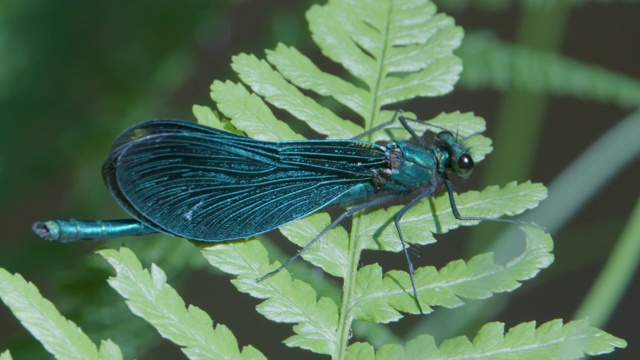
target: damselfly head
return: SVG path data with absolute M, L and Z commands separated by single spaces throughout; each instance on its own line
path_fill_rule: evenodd
M 457 137 L 448 131 L 443 131 L 437 134 L 436 138 L 438 146 L 442 148 L 448 154 L 449 163 L 446 168 L 455 174 L 459 177 L 464 179 L 469 177 L 471 174 L 474 166 L 474 162 L 467 149 L 464 145 L 457 140 Z

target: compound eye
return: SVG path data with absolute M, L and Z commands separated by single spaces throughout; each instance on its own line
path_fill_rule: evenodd
M 474 165 L 473 160 L 469 154 L 462 154 L 458 159 L 456 165 L 455 171 L 456 175 L 462 178 L 466 178 L 470 176 L 472 172 Z

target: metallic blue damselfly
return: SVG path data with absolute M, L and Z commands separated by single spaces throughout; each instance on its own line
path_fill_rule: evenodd
M 466 147 L 449 131 L 439 131 L 429 145 L 409 126 L 408 121 L 418 121 L 398 115 L 392 121 L 399 120 L 416 142 L 391 141 L 384 145 L 353 139 L 268 142 L 245 137 L 186 121 L 174 120 L 152 120 L 135 125 L 124 131 L 115 141 L 102 169 L 104 182 L 117 201 L 134 219 L 106 221 L 58 220 L 35 223 L 32 228 L 42 238 L 64 242 L 163 233 L 196 241 L 220 242 L 245 238 L 264 233 L 311 214 L 330 205 L 341 205 L 349 208 L 290 259 L 264 278 L 281 270 L 346 217 L 405 195 L 416 194 L 395 216 L 395 224 L 409 268 L 414 297 L 420 309 L 410 260 L 400 226 L 401 217 L 424 197 L 433 196 L 439 186 L 444 184 L 448 193 L 453 214 L 458 220 L 486 220 L 481 218 L 462 217 L 456 208 L 449 172 L 466 179 L 471 173 L 474 163 Z

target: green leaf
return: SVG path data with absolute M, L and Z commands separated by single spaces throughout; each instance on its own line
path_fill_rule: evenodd
M 220 120 L 218 116 L 212 111 L 212 109 L 206 106 L 194 105 L 192 108 L 192 110 L 197 119 L 200 124 L 215 128 L 221 129 L 223 128 L 223 124 Z
M 598 355 L 612 352 L 615 347 L 622 348 L 626 347 L 626 342 L 605 332 L 589 326 L 587 322 L 583 320 L 573 321 L 563 325 L 562 320 L 552 320 L 536 328 L 536 322 L 523 323 L 512 328 L 505 334 L 503 323 L 496 322 L 487 324 L 482 327 L 472 341 L 463 336 L 445 340 L 438 349 L 432 336 L 428 335 L 421 335 L 410 341 L 403 347 L 396 344 L 382 346 L 375 354 L 375 359 L 442 359 L 447 358 L 470 359 L 529 359 L 533 360 L 542 359 L 573 359 L 580 358 L 586 355 Z
M 52 303 L 43 297 L 38 290 L 32 283 L 28 282 L 19 274 L 12 275 L 4 269 L 0 267 L 0 297 L 16 317 L 29 332 L 42 343 L 46 350 L 57 358 L 70 359 L 123 359 L 119 347 L 109 340 L 103 341 L 99 350 L 91 340 L 76 324 L 62 316 Z M 8 352 L 4 352 L 9 356 Z
M 626 342 L 603 331 L 589 326 L 586 320 L 573 321 L 563 325 L 562 320 L 552 320 L 536 328 L 536 322 L 523 323 L 511 328 L 505 335 L 503 323 L 496 322 L 487 324 L 482 327 L 471 343 L 466 337 L 459 337 L 447 340 L 442 343 L 438 352 L 427 358 L 457 357 L 459 356 L 472 358 L 485 357 L 509 359 L 573 359 L 582 357 L 586 355 L 597 355 L 612 352 L 615 347 L 626 347 Z
M 336 226 L 329 231 L 323 238 L 311 247 L 301 254 L 304 259 L 321 268 L 326 272 L 334 276 L 344 278 L 347 272 L 348 256 L 349 249 L 348 248 L 349 237 L 345 229 L 341 226 Z M 327 213 L 320 212 L 281 227 L 280 232 L 294 243 L 302 247 L 327 227 L 331 223 L 331 219 Z
M 627 76 L 593 65 L 586 64 L 552 53 L 543 52 L 522 46 L 507 44 L 485 34 L 476 34 L 466 37 L 463 45 L 458 53 L 465 60 L 465 69 L 461 81 L 463 85 L 471 88 L 488 87 L 505 91 L 515 88 L 520 88 L 535 93 L 559 95 L 568 95 L 605 102 L 611 102 L 623 107 L 631 108 L 640 106 L 640 80 L 632 79 Z
M 127 300 L 127 304 L 133 313 L 147 321 L 156 328 L 162 336 L 183 347 L 182 351 L 191 359 L 218 359 L 235 358 L 262 359 L 266 358 L 252 346 L 245 347 L 241 353 L 238 348 L 237 340 L 226 326 L 219 324 L 213 327 L 213 323 L 209 316 L 200 309 L 194 306 L 185 307 L 185 303 L 173 288 L 166 283 L 166 275 L 159 267 L 152 265 L 150 270 L 144 270 L 133 252 L 126 248 L 121 248 L 120 251 L 112 250 L 104 250 L 99 252 L 113 267 L 116 271 L 116 276 L 109 279 L 109 284 Z
M 105 340 L 101 340 L 99 352 L 100 352 L 100 359 L 121 359 L 122 355 L 119 346 L 109 339 Z
M 358 79 L 352 84 L 334 75 L 323 72 L 295 49 L 280 45 L 273 51 L 267 51 L 267 62 L 252 55 L 241 54 L 233 58 L 233 67 L 245 84 L 271 104 L 290 113 L 322 134 L 337 138 L 350 138 L 362 132 L 362 127 L 342 119 L 301 92 L 295 85 L 323 96 L 330 96 L 360 115 L 367 128 L 377 123 L 382 106 L 421 96 L 436 96 L 450 92 L 462 69 L 460 60 L 451 53 L 461 43 L 462 31 L 449 16 L 436 13 L 435 7 L 430 1 L 419 0 L 399 2 L 391 2 L 343 1 L 331 1 L 326 6 L 313 6 L 307 14 L 313 38 L 326 56 L 342 65 Z M 218 104 L 219 110 L 234 121 L 266 123 L 265 116 L 271 120 L 273 115 L 257 116 L 251 112 L 267 113 L 263 103 L 243 92 L 232 88 L 230 83 L 215 82 L 212 88 L 212 97 Z M 265 126 L 255 130 L 256 135 L 266 136 L 259 131 L 268 130 Z M 390 120 L 386 115 L 381 121 Z
M 366 343 L 362 343 L 358 342 L 360 343 L 355 343 L 349 346 L 347 350 L 347 354 L 346 358 L 347 360 L 354 359 L 373 359 L 375 352 L 374 347 Z
M 272 104 L 277 107 L 288 111 L 297 118 L 304 121 L 315 130 L 322 134 L 337 138 L 350 138 L 362 133 L 363 129 L 351 122 L 340 119 L 338 116 L 312 99 L 304 95 L 294 86 L 289 83 L 264 60 L 260 60 L 252 55 L 241 54 L 233 57 L 232 66 L 244 83 L 249 85 L 255 93 L 259 94 Z M 269 54 L 277 58 L 277 49 Z
M 455 197 L 457 207 L 462 216 L 489 218 L 487 219 L 499 218 L 505 215 L 513 216 L 535 207 L 547 196 L 547 190 L 542 184 L 527 182 L 520 184 L 513 182 L 501 188 L 497 186 L 491 186 L 481 191 L 469 191 Z M 413 207 L 402 217 L 400 224 L 406 242 L 423 245 L 435 242 L 434 233 L 445 233 L 462 225 L 468 226 L 476 224 L 480 221 L 458 221 L 453 215 L 447 193 L 437 197 L 424 200 Z M 396 213 L 402 209 L 403 205 L 381 209 L 377 209 L 368 213 L 366 217 L 361 217 L 360 230 L 360 236 L 368 239 L 362 243 L 365 249 L 377 250 L 400 251 L 401 245 L 399 237 L 393 221 Z
M 270 63 L 275 66 L 279 73 L 291 83 L 302 89 L 314 91 L 319 95 L 324 96 L 331 96 L 363 118 L 367 116 L 367 109 L 368 95 L 367 91 L 335 75 L 323 72 L 308 58 L 293 47 L 289 47 L 282 44 L 278 44 L 275 50 L 266 50 L 267 58 Z M 356 130 L 353 135 L 355 135 L 363 131 L 361 127 L 354 128 L 355 124 L 343 121 L 335 125 L 347 126 Z M 329 131 L 326 132 L 318 130 L 319 132 L 329 135 Z M 343 131 L 339 127 L 338 131 Z M 324 127 L 325 125 L 319 124 Z
M 234 133 L 240 134 L 241 132 L 228 121 L 225 119 L 221 120 L 217 114 L 210 108 L 206 106 L 195 105 L 191 108 L 197 120 L 200 124 Z
M 292 131 L 290 127 L 283 122 L 276 119 L 272 112 L 260 98 L 254 94 L 250 94 L 244 86 L 228 81 L 224 82 L 218 81 L 214 81 L 211 87 L 211 96 L 213 100 L 217 102 L 217 108 L 230 119 L 235 127 L 243 131 L 249 136 L 257 139 L 270 141 L 293 140 L 303 140 L 304 137 Z
M 214 266 L 221 270 L 238 276 L 232 283 L 241 291 L 249 294 L 254 297 L 266 300 L 258 306 L 258 311 L 267 318 L 275 322 L 297 323 L 294 327 L 295 335 L 284 341 L 290 346 L 297 346 L 323 354 L 332 354 L 336 349 L 336 326 L 338 319 L 338 310 L 336 304 L 328 298 L 322 298 L 318 300 L 315 292 L 311 286 L 299 280 L 293 280 L 286 269 L 261 281 L 257 280 L 275 268 L 276 264 L 270 264 L 265 248 L 256 240 L 221 244 L 205 247 L 201 250 L 206 259 Z
M 437 96 L 450 92 L 462 69 L 461 62 L 451 52 L 459 46 L 462 36 L 462 30 L 454 25 L 453 20 L 443 14 L 436 14 L 436 9 L 432 2 L 424 1 L 385 1 L 381 2 L 359 1 L 334 1 L 325 6 L 313 6 L 307 14 L 314 41 L 318 44 L 325 56 L 342 65 L 353 75 L 366 85 L 370 94 L 369 104 L 365 108 L 365 118 L 369 118 L 371 110 L 378 110 L 374 107 L 390 104 L 420 96 Z
M 553 262 L 553 244 L 550 236 L 537 227 L 527 226 L 522 229 L 526 235 L 526 247 L 524 252 L 503 266 L 494 262 L 492 253 L 479 254 L 468 261 L 454 260 L 438 271 L 432 266 L 420 267 L 414 272 L 418 294 L 424 313 L 431 312 L 434 306 L 454 308 L 463 304 L 460 298 L 473 299 L 484 299 L 495 293 L 511 291 L 519 287 L 522 281 L 532 278 L 542 269 L 547 267 Z M 401 317 L 399 311 L 418 313 L 411 291 L 411 285 L 408 273 L 395 270 L 388 272 L 383 278 L 381 268 L 377 265 L 368 265 L 359 270 L 356 281 L 356 290 L 353 302 L 350 306 L 354 312 L 354 317 L 361 320 L 384 323 L 397 320 Z
M 225 272 L 239 276 L 232 282 L 240 291 L 245 292 L 256 298 L 264 299 L 275 298 L 272 302 L 262 309 L 267 317 L 274 321 L 287 322 L 294 322 L 299 318 L 299 314 L 303 314 L 303 320 L 310 322 L 315 321 L 316 307 L 316 299 L 312 289 L 298 279 L 294 284 L 286 269 L 280 273 L 259 282 L 259 278 L 275 268 L 277 264 L 270 264 L 266 250 L 256 239 L 251 241 L 203 246 L 202 252 L 206 259 L 214 266 Z M 310 337 L 315 338 L 323 334 L 335 332 L 335 325 L 329 321 L 335 314 L 321 319 L 317 327 L 310 327 L 307 332 L 311 333 Z M 287 298 L 288 293 L 280 289 L 293 289 L 293 298 Z M 309 300 L 309 304 L 295 304 L 305 300 Z M 286 311 L 280 313 L 282 303 Z M 304 294 L 296 294 L 295 291 L 304 291 Z M 314 315 L 305 319 L 304 314 Z M 335 303 L 333 307 L 335 312 Z
M 432 336 L 426 335 L 421 335 L 410 341 L 403 347 L 396 344 L 392 344 L 383 346 L 376 352 L 375 357 L 376 360 L 386 360 L 395 359 L 399 360 L 404 359 L 425 359 L 436 358 L 436 356 L 432 356 L 432 354 L 436 354 L 438 349 Z

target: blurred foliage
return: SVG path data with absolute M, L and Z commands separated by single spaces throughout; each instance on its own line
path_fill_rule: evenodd
M 0 200 L 0 225 L 4 231 L 0 251 L 0 265 L 33 281 L 64 314 L 97 338 L 111 337 L 124 347 L 124 358 L 138 357 L 151 348 L 148 358 L 173 358 L 181 355 L 175 348 L 157 347 L 161 340 L 146 324 L 125 312 L 124 305 L 103 280 L 111 274 L 102 260 L 91 254 L 97 247 L 130 246 L 147 265 L 152 261 L 162 266 L 174 286 L 192 291 L 185 297 L 205 309 L 215 309 L 214 319 L 243 330 L 247 341 L 274 358 L 283 351 L 288 329 L 260 331 L 267 323 L 255 316 L 255 303 L 236 293 L 226 279 L 188 271 L 203 264 L 198 251 L 186 241 L 162 238 L 67 246 L 40 241 L 29 231 L 32 221 L 54 218 L 116 218 L 125 215 L 107 195 L 99 170 L 114 137 L 129 125 L 149 118 L 168 117 L 191 119 L 192 104 L 212 105 L 208 97 L 211 81 L 230 79 L 230 56 L 242 52 L 257 54 L 282 42 L 305 52 L 310 39 L 303 16 L 312 1 L 81 2 L 16 1 L 4 0 L 0 2 Z M 459 52 L 466 66 L 460 88 L 444 99 L 412 102 L 403 107 L 427 119 L 442 111 L 474 111 L 486 119 L 495 142 L 495 153 L 470 182 L 458 186 L 465 189 L 481 188 L 480 180 L 504 184 L 520 177 L 549 183 L 613 125 L 639 103 L 625 91 L 625 102 L 604 103 L 598 99 L 617 99 L 612 93 L 557 91 L 547 87 L 533 93 L 505 80 L 506 69 L 483 83 L 470 83 L 484 73 L 469 41 Z M 484 54 L 509 57 L 509 52 L 520 52 L 520 59 L 541 59 L 569 66 L 557 76 L 579 72 L 578 81 L 611 74 L 627 86 L 638 88 L 640 55 L 637 50 L 639 4 L 629 1 L 445 1 L 438 2 L 476 42 L 488 33 L 496 52 Z M 640 170 L 636 155 L 606 187 L 573 215 L 567 229 L 555 235 L 557 249 L 555 266 L 521 291 L 508 304 L 506 297 L 495 300 L 471 315 L 440 312 L 425 327 L 442 329 L 442 339 L 454 334 L 474 334 L 485 316 L 513 324 L 533 318 L 542 321 L 556 317 L 571 318 L 597 275 L 620 234 L 639 195 L 637 183 Z M 640 320 L 634 309 L 640 298 L 637 288 L 631 287 L 604 329 L 629 341 L 630 349 L 616 353 L 616 358 L 633 358 L 634 347 L 640 340 L 633 324 Z M 0 308 L 3 327 L 0 331 L 0 350 L 10 348 L 15 358 L 48 358 L 47 354 L 19 325 L 4 306 Z M 458 256 L 469 243 L 456 232 L 442 238 L 437 245 L 421 252 L 420 263 L 438 265 Z M 399 255 L 383 263 L 401 267 L 405 265 Z M 398 333 L 412 332 L 404 323 L 396 329 Z M 523 72 L 535 78 L 535 66 Z M 571 83 L 557 82 L 566 89 L 575 89 Z M 309 354 L 290 349 L 289 354 Z M 238 310 L 220 311 L 234 305 Z M 327 69 L 336 65 L 321 62 Z
M 146 323 L 130 316 L 127 309 L 103 280 L 110 274 L 102 261 L 91 256 L 83 259 L 79 252 L 91 252 L 95 245 L 85 244 L 75 247 L 62 247 L 33 240 L 27 232 L 34 217 L 80 216 L 86 218 L 120 217 L 124 215 L 112 201 L 102 183 L 100 167 L 113 139 L 128 125 L 154 117 L 190 118 L 192 104 L 208 102 L 208 88 L 213 79 L 229 77 L 229 57 L 240 51 L 255 51 L 280 41 L 299 44 L 307 3 L 285 4 L 256 13 L 254 3 L 243 1 L 208 2 L 94 2 L 2 1 L 0 5 L 0 105 L 3 120 L 0 134 L 0 191 L 2 227 L 7 229 L 0 253 L 0 263 L 8 270 L 21 273 L 49 292 L 61 309 L 97 339 L 109 337 L 118 339 L 128 359 L 161 340 Z M 183 283 L 188 270 L 203 261 L 196 248 L 185 241 L 171 242 L 149 240 L 127 243 L 144 259 L 158 263 L 167 271 L 171 280 Z M 11 348 L 15 358 L 48 358 L 45 352 L 15 324 L 0 331 L 0 348 Z M 2 319 L 13 318 L 2 308 Z

